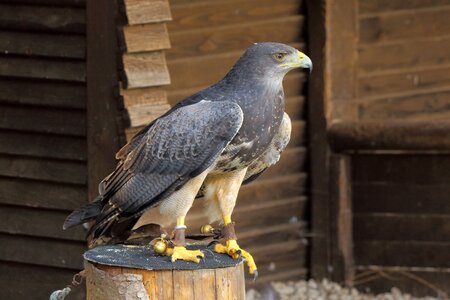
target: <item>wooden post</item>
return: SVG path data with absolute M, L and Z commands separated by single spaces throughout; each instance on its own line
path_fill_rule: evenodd
M 84 256 L 86 260 L 86 276 L 87 300 L 103 300 L 111 299 L 118 300 L 122 299 L 133 300 L 154 299 L 163 300 L 174 299 L 178 300 L 213 299 L 228 299 L 245 300 L 245 280 L 242 260 L 233 260 L 229 256 L 215 253 L 209 248 L 202 249 L 205 255 L 199 264 L 183 261 L 171 262 L 168 256 L 157 256 L 149 247 L 115 245 L 113 246 L 101 246 L 87 251 Z

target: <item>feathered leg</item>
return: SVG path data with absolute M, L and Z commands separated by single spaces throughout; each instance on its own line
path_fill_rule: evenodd
M 164 254 L 172 257 L 172 263 L 179 259 L 196 262 L 197 263 L 201 260 L 197 257 L 204 257 L 204 254 L 199 250 L 186 250 L 185 233 L 186 228 L 185 221 L 185 217 L 191 207 L 196 196 L 209 170 L 207 170 L 189 181 L 179 190 L 175 192 L 169 197 L 163 201 L 160 207 L 160 213 L 170 219 L 177 221 L 174 231 L 172 241 L 173 247 L 167 248 Z
M 257 267 L 251 254 L 241 248 L 240 247 L 237 242 L 237 238 L 234 231 L 234 224 L 231 219 L 232 212 L 235 206 L 239 190 L 246 173 L 247 169 L 243 169 L 229 174 L 216 174 L 207 178 L 205 182 L 206 188 L 205 196 L 210 203 L 215 204 L 210 206 L 218 207 L 224 224 L 223 232 L 223 236 L 226 241 L 225 245 L 220 244 L 216 244 L 214 250 L 219 253 L 225 253 L 235 259 L 239 258 L 242 255 L 247 262 L 250 274 L 257 275 Z

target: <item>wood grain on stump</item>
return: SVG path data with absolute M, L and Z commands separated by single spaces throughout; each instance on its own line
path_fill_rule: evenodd
M 115 245 L 116 246 L 102 246 L 87 251 L 84 256 L 86 261 L 86 272 L 87 300 L 112 300 L 121 299 L 132 300 L 159 299 L 163 300 L 170 299 L 182 300 L 201 299 L 232 299 L 241 300 L 245 299 L 244 271 L 242 260 L 234 260 L 226 255 L 214 253 L 210 248 L 201 248 L 206 255 L 199 264 L 191 262 L 179 261 L 172 263 L 169 257 L 156 255 L 149 247 L 143 247 Z

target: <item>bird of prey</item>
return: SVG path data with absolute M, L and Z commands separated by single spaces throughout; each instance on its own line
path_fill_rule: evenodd
M 215 252 L 225 253 L 235 258 L 242 255 L 247 262 L 251 274 L 255 274 L 257 269 L 251 254 L 239 247 L 231 217 L 241 185 L 254 179 L 271 165 L 275 164 L 289 140 L 291 128 L 290 119 L 284 111 L 284 95 L 282 81 L 287 72 L 295 68 L 312 68 L 312 61 L 305 54 L 287 45 L 276 43 L 256 43 L 247 49 L 224 78 L 212 86 L 184 99 L 162 116 L 145 127 L 115 155 L 120 160 L 115 170 L 100 183 L 98 197 L 88 205 L 76 210 L 68 216 L 64 224 L 64 229 L 93 220 L 89 233 L 94 240 L 104 236 L 119 235 L 121 231 L 129 230 L 149 208 L 159 207 L 160 214 L 176 222 L 170 247 L 165 252 L 174 261 L 178 259 L 197 262 L 204 255 L 200 250 L 186 250 L 185 233 L 185 217 L 197 196 L 204 196 L 210 221 L 222 220 L 222 231 L 226 244 L 215 244 Z

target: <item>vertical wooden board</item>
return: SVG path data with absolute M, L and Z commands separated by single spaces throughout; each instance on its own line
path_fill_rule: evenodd
M 201 270 L 197 270 L 193 275 L 194 275 L 193 281 L 194 285 L 194 290 L 195 300 L 212 300 L 216 299 L 216 288 L 215 290 L 216 275 L 214 269 L 205 269 Z
M 87 16 L 87 44 L 91 46 L 87 48 L 87 75 L 89 79 L 87 83 L 87 120 L 89 120 L 87 127 L 88 177 L 88 193 L 90 199 L 94 199 L 98 194 L 98 183 L 116 166 L 115 153 L 121 146 L 121 139 L 123 132 L 122 124 L 118 121 L 120 108 L 119 97 L 118 93 L 119 89 L 118 63 L 118 48 L 116 26 L 118 10 L 117 0 L 96 0 L 87 2 L 86 6 Z
M 173 272 L 173 280 L 174 284 L 173 289 L 173 299 L 188 300 L 193 299 L 197 299 L 195 298 L 194 283 L 194 271 L 186 270 L 178 270 Z
M 170 84 L 170 78 L 164 54 L 162 51 L 156 51 L 154 52 L 136 54 L 129 54 L 127 53 L 123 55 L 123 61 L 126 78 L 126 87 L 131 88 L 157 86 Z
M 138 270 L 134 269 L 132 273 L 134 274 L 138 274 L 142 275 L 142 281 L 143 283 L 149 299 L 162 299 L 158 297 L 159 290 L 158 292 L 158 283 L 159 271 Z M 125 272 L 126 274 L 126 270 L 125 268 Z
M 327 99 L 326 98 L 327 113 L 330 117 L 330 121 L 335 118 L 342 119 L 352 119 L 356 118 L 356 111 L 350 101 L 356 97 L 356 75 L 357 49 L 357 0 L 349 1 L 326 1 L 326 11 L 327 16 L 326 25 L 327 31 L 325 53 L 326 57 L 325 74 L 326 91 Z
M 220 269 L 215 269 L 216 287 L 216 293 L 217 299 L 226 300 L 234 300 L 230 297 L 231 289 L 231 284 L 230 279 L 228 276 L 228 269 L 226 268 L 218 268 Z
M 162 270 L 158 272 L 158 275 L 156 279 L 157 280 L 156 293 L 157 297 L 154 299 L 163 300 L 170 300 L 174 299 L 173 297 L 174 293 L 173 284 L 173 271 L 171 270 Z
M 147 24 L 128 26 L 123 27 L 123 31 L 125 42 L 125 48 L 128 53 L 139 52 L 143 52 L 170 48 L 170 42 L 168 33 L 166 25 L 158 23 L 156 24 Z
M 132 25 L 135 24 L 141 24 L 157 22 L 168 21 L 172 19 L 171 14 L 170 8 L 168 0 L 124 0 L 125 7 L 128 23 Z

